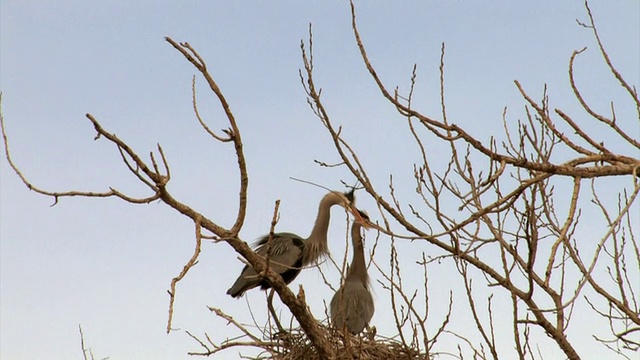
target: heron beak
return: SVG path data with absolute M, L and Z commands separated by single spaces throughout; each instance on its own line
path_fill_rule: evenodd
M 366 230 L 368 230 L 373 228 L 375 227 L 366 220 L 365 221 L 361 223 L 363 228 Z
M 362 225 L 365 229 L 369 229 L 375 227 L 368 219 L 366 212 L 360 210 L 355 207 L 355 188 L 352 188 L 350 191 L 343 193 L 347 200 L 346 207 L 350 213 L 354 216 L 355 220 Z
M 368 215 L 364 211 L 354 208 L 356 210 L 351 213 L 353 214 L 355 219 L 354 221 L 358 222 L 363 227 L 368 230 L 374 227 L 372 223 L 369 220 L 369 219 Z

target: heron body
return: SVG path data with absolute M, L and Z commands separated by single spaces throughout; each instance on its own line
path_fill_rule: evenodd
M 353 256 L 352 261 L 348 269 L 344 283 L 338 291 L 334 295 L 330 303 L 330 310 L 331 320 L 334 326 L 340 329 L 346 328 L 351 334 L 358 334 L 367 326 L 373 315 L 375 309 L 373 299 L 369 287 L 369 280 L 364 257 L 364 248 L 361 233 L 362 224 L 358 221 L 354 221 L 351 232 L 353 249 Z
M 320 201 L 317 217 L 310 235 L 305 239 L 295 234 L 283 232 L 274 234 L 270 243 L 268 234 L 256 241 L 256 253 L 269 259 L 269 265 L 273 270 L 281 275 L 287 284 L 295 279 L 303 267 L 317 261 L 328 253 L 327 235 L 330 218 L 330 210 L 332 206 L 339 205 L 352 212 L 353 195 L 353 191 L 346 193 L 331 192 L 325 195 Z M 258 286 L 265 290 L 271 287 L 270 283 L 258 274 L 253 267 L 247 265 L 227 293 L 234 298 L 240 297 L 248 290 Z

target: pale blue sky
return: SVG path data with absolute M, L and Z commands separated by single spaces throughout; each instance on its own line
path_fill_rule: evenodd
M 307 106 L 298 75 L 301 64 L 299 41 L 307 38 L 308 23 L 313 23 L 316 79 L 329 113 L 358 151 L 381 190 L 393 173 L 401 198 L 412 198 L 412 164 L 417 158 L 404 123 L 382 99 L 363 66 L 353 38 L 347 1 L 201 2 L 149 1 L 0 1 L 0 84 L 2 107 L 14 160 L 34 185 L 50 190 L 105 190 L 111 186 L 141 197 L 148 194 L 124 168 L 115 149 L 104 140 L 92 141 L 95 133 L 83 114 L 90 113 L 143 155 L 162 143 L 174 175 L 169 188 L 173 195 L 228 227 L 236 211 L 237 173 L 232 147 L 213 142 L 198 126 L 191 109 L 191 78 L 195 71 L 163 38 L 189 42 L 203 56 L 234 111 L 243 135 L 250 176 L 248 219 L 241 235 L 248 242 L 267 232 L 275 199 L 282 200 L 279 230 L 308 235 L 322 191 L 288 179 L 293 175 L 340 190 L 340 180 L 353 181 L 344 169 L 319 168 L 312 160 L 337 161 L 329 136 Z M 193 224 L 161 203 L 133 206 L 114 199 L 63 199 L 53 208 L 52 200 L 29 191 L 14 175 L 3 156 L 0 167 L 1 281 L 0 351 L 5 359 L 81 359 L 78 323 L 97 358 L 126 359 L 186 359 L 186 352 L 200 349 L 181 331 L 165 335 L 169 283 L 193 252 Z M 523 103 L 512 81 L 518 79 L 533 97 L 540 100 L 544 84 L 548 84 L 551 104 L 582 116 L 568 85 L 567 65 L 573 49 L 590 48 L 577 60 L 576 75 L 586 97 L 604 112 L 619 93 L 598 54 L 591 32 L 577 25 L 575 19 L 587 20 L 583 2 L 437 1 L 383 2 L 356 2 L 360 30 L 371 59 L 386 85 L 406 90 L 414 62 L 419 69 L 416 105 L 427 113 L 439 117 L 438 70 L 441 42 L 446 42 L 446 86 L 450 121 L 469 128 L 482 140 L 502 132 L 501 111 L 508 105 L 514 122 L 522 116 Z M 234 300 L 224 294 L 241 268 L 231 247 L 206 243 L 199 263 L 178 287 L 174 327 L 200 334 L 206 331 L 219 341 L 231 332 L 205 306 L 224 308 L 242 321 L 250 322 L 245 299 Z M 591 6 L 603 40 L 618 70 L 633 84 L 639 84 L 639 5 L 637 1 L 592 1 Z M 322 317 L 322 301 L 331 297 L 316 270 L 307 270 L 293 284 L 304 284 L 314 315 Z M 227 126 L 216 102 L 199 81 L 199 104 L 213 129 Z M 341 212 L 333 210 L 331 248 L 339 260 L 344 249 L 345 220 Z M 379 306 L 373 325 L 392 336 L 384 290 L 374 285 Z M 432 250 L 426 245 L 401 244 L 402 261 L 415 262 L 417 252 Z M 263 316 L 263 293 L 254 290 L 247 295 L 255 313 Z M 437 268 L 432 272 L 434 292 L 447 293 L 448 278 L 438 276 Z M 373 213 L 373 201 L 365 197 L 358 203 Z M 432 295 L 437 310 L 449 299 Z M 238 358 L 233 349 L 219 358 Z M 381 264 L 388 262 L 381 251 Z

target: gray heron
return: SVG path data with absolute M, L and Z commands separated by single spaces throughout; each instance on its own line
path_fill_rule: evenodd
M 346 329 L 353 334 L 358 334 L 368 325 L 374 313 L 374 304 L 369 285 L 369 279 L 365 263 L 364 248 L 361 233 L 361 228 L 369 228 L 368 220 L 368 216 L 364 213 L 360 211 L 360 217 L 354 220 L 351 231 L 353 251 L 353 257 L 343 284 L 340 288 L 334 295 L 330 303 L 330 311 L 331 321 L 334 326 L 339 329 Z
M 316 261 L 322 256 L 328 254 L 327 236 L 330 217 L 331 206 L 338 205 L 346 209 L 356 217 L 361 216 L 354 206 L 354 190 L 345 193 L 330 191 L 321 199 L 316 220 L 309 237 L 305 239 L 295 234 L 286 232 L 274 233 L 269 246 L 269 234 L 265 235 L 256 242 L 256 253 L 266 258 L 269 251 L 269 265 L 275 272 L 279 273 L 287 284 L 294 280 L 300 272 L 302 268 Z M 248 290 L 260 286 L 262 290 L 270 289 L 271 284 L 257 273 L 253 267 L 246 265 L 233 285 L 228 289 L 227 294 L 235 298 L 242 296 Z

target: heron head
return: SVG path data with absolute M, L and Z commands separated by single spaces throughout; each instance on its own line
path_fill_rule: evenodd
M 355 187 L 353 187 L 350 191 L 342 193 L 345 196 L 349 203 L 355 205 Z
M 345 209 L 350 212 L 359 223 L 366 228 L 367 228 L 368 215 L 364 212 L 356 208 L 355 205 L 356 200 L 355 195 L 355 186 L 351 190 L 340 194 L 344 199 L 344 205 Z M 367 220 L 363 219 L 362 214 L 366 215 Z

